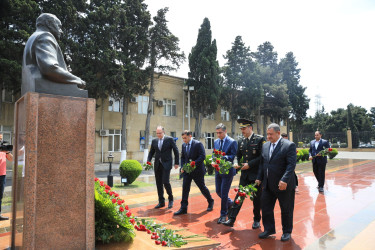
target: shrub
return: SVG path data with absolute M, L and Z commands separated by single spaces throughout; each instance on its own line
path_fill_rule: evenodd
M 338 150 L 336 148 L 332 148 L 332 151 L 328 152 L 328 155 L 329 159 L 332 159 L 338 154 Z
M 304 144 L 302 143 L 304 142 L 298 142 L 298 148 L 302 148 Z
M 334 143 L 330 145 L 332 146 L 330 147 L 334 148 L 338 148 L 339 147 L 337 143 Z
M 347 143 L 341 143 L 340 146 L 342 148 L 347 148 Z
M 204 162 L 208 175 L 212 175 L 214 173 L 214 169 L 211 164 L 212 160 L 211 161 L 212 155 L 206 155 Z
M 298 163 L 301 159 L 302 161 L 303 154 L 302 150 L 297 150 L 296 154 L 297 152 L 297 161 Z
M 302 159 L 302 161 L 308 161 L 309 157 L 309 150 L 307 149 L 303 149 L 301 150 L 303 154 Z
M 128 184 L 132 184 L 141 173 L 142 171 L 142 167 L 140 163 L 138 161 L 134 160 L 125 160 L 123 161 L 122 161 L 119 168 L 121 177 L 124 178 L 124 177 L 127 178 Z

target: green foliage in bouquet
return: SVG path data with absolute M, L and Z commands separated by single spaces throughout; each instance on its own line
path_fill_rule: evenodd
M 333 159 L 338 153 L 338 150 L 336 148 L 332 148 L 332 150 L 328 152 L 328 155 L 329 159 Z
M 211 164 L 212 162 L 212 155 L 206 155 L 204 162 L 208 175 L 210 175 L 214 174 L 214 169 Z
M 134 160 L 125 160 L 123 161 L 122 161 L 119 168 L 120 174 L 122 178 L 126 177 L 128 182 L 128 184 L 132 184 L 142 172 L 142 166 L 138 161 Z
M 117 194 L 113 192 L 109 189 L 105 188 L 105 184 L 96 180 L 95 183 L 95 239 L 103 242 L 104 243 L 108 243 L 113 241 L 118 242 L 122 241 L 127 242 L 131 241 L 135 235 L 133 226 L 131 223 L 129 218 L 130 212 L 126 210 L 127 206 L 123 206 L 123 201 L 119 199 Z

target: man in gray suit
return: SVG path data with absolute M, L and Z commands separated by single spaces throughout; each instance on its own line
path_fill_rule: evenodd
M 286 241 L 290 240 L 293 227 L 293 217 L 295 194 L 295 187 L 296 187 L 294 174 L 296 163 L 296 145 L 290 141 L 280 137 L 280 125 L 273 123 L 267 127 L 267 137 L 268 141 L 263 145 L 261 162 L 257 180 L 258 185 L 263 184 L 263 190 L 261 202 L 262 204 L 262 220 L 264 228 L 264 232 L 259 234 L 259 238 L 264 239 L 276 233 L 275 227 L 274 208 L 277 199 L 281 210 L 283 234 L 280 241 Z

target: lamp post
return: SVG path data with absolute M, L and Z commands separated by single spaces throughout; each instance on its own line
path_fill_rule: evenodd
M 114 157 L 112 154 L 113 153 L 110 153 L 107 158 L 108 158 L 108 161 L 110 165 L 109 166 L 109 173 L 107 177 L 107 185 L 111 187 L 113 187 L 113 177 L 111 173 L 112 169 L 112 164 Z
M 190 118 L 191 114 L 190 116 L 191 112 L 190 99 L 190 91 L 194 91 L 194 86 L 189 86 L 188 89 L 188 130 L 191 131 L 190 128 Z

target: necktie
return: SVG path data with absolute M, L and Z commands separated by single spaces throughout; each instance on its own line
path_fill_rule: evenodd
M 223 147 L 223 140 L 220 140 L 220 146 L 219 151 L 222 151 Z
M 158 146 L 160 151 L 161 151 L 162 145 L 162 139 L 159 139 L 159 145 Z
M 273 142 L 271 147 L 270 154 L 270 159 L 275 148 L 275 144 Z
M 188 157 L 189 154 L 189 150 L 190 144 L 187 144 L 186 149 L 186 153 Z

